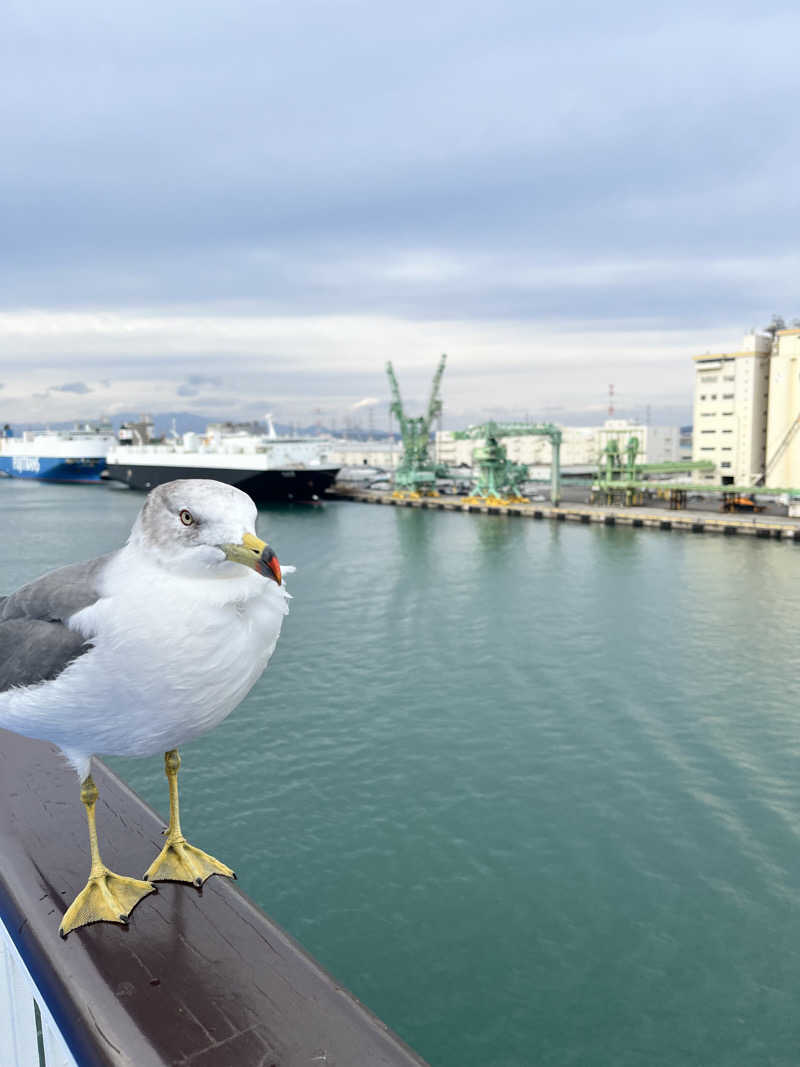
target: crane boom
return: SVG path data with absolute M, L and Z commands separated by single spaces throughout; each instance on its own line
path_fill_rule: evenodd
M 439 396 L 439 389 L 446 362 L 446 354 L 442 354 L 438 367 L 433 379 L 429 403 L 426 418 L 426 428 L 429 432 L 431 425 L 436 417 L 441 414 L 442 408 L 442 402 Z
M 388 361 L 386 365 L 386 371 L 390 384 L 392 396 L 392 403 L 389 411 L 397 417 L 402 432 L 405 419 L 399 387 L 393 368 L 391 361 Z
M 426 494 L 435 493 L 436 478 L 447 472 L 429 457 L 429 446 L 430 424 L 443 408 L 438 393 L 446 358 L 443 354 L 434 378 L 428 409 L 424 416 L 411 417 L 405 413 L 396 377 L 391 362 L 387 362 L 386 369 L 392 396 L 390 411 L 397 419 L 403 444 L 403 455 L 395 473 L 396 493 Z
M 502 423 L 491 422 L 469 427 L 465 430 L 453 432 L 453 439 L 477 439 L 484 438 L 490 435 L 496 437 L 521 436 L 531 435 L 546 436 L 554 443 L 560 444 L 563 436 L 561 428 L 552 423 L 535 423 L 514 422 Z

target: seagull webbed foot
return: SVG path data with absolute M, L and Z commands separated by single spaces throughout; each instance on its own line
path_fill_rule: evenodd
M 177 748 L 165 752 L 165 772 L 168 779 L 170 794 L 170 821 L 166 831 L 166 840 L 161 852 L 145 873 L 144 878 L 150 881 L 169 881 L 187 883 L 200 887 L 212 875 L 217 874 L 232 878 L 236 877 L 234 870 L 187 842 L 181 830 L 179 814 L 179 803 L 177 778 L 181 763 Z
M 64 915 L 58 932 L 64 937 L 73 930 L 91 923 L 104 921 L 127 925 L 129 915 L 139 901 L 158 889 L 149 882 L 116 874 L 102 866 L 90 874 L 87 884 L 77 896 Z
M 148 882 L 116 874 L 108 869 L 101 860 L 97 838 L 95 808 L 98 795 L 97 787 L 89 773 L 81 784 L 81 800 L 86 809 L 90 843 L 91 865 L 87 883 L 64 914 L 59 930 L 62 937 L 66 937 L 71 931 L 88 924 L 101 921 L 126 924 L 130 914 L 138 902 L 157 889 Z
M 233 878 L 237 877 L 232 869 L 189 843 L 182 837 L 172 837 L 168 834 L 167 840 L 161 852 L 148 869 L 144 876 L 149 881 L 169 881 L 190 883 L 200 887 L 210 875 L 218 874 Z

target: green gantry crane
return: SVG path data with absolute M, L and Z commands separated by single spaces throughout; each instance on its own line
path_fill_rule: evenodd
M 497 505 L 526 500 L 522 494 L 522 486 L 529 476 L 528 466 L 509 461 L 506 449 L 500 442 L 500 438 L 514 436 L 535 435 L 548 437 L 552 448 L 551 471 L 551 501 L 556 507 L 560 501 L 560 448 L 562 440 L 562 430 L 553 424 L 545 423 L 535 424 L 518 422 L 502 423 L 490 422 L 453 433 L 455 439 L 482 439 L 473 452 L 473 466 L 477 468 L 478 474 L 473 490 L 474 498 L 485 503 Z
M 597 477 L 592 487 L 592 503 L 599 494 L 605 503 L 610 505 L 618 502 L 628 506 L 641 503 L 644 488 L 657 488 L 658 483 L 643 481 L 643 474 L 670 474 L 713 469 L 714 465 L 711 461 L 679 461 L 656 463 L 636 462 L 640 446 L 638 437 L 630 435 L 623 454 L 618 438 L 610 438 L 601 454 Z M 672 507 L 685 507 L 687 486 L 664 483 L 660 488 L 669 489 Z
M 443 410 L 439 391 L 447 356 L 443 354 L 434 377 L 428 406 L 425 416 L 408 417 L 404 410 L 397 381 L 391 362 L 387 362 L 386 369 L 392 393 L 390 411 L 398 420 L 403 446 L 403 456 L 394 476 L 396 496 L 417 497 L 421 495 L 436 495 L 436 478 L 447 476 L 447 470 L 434 462 L 429 455 L 431 425 Z

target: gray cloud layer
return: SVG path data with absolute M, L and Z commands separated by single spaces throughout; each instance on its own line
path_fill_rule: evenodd
M 54 385 L 49 388 L 54 391 L 82 395 L 88 394 L 93 391 L 85 382 L 71 382 L 58 385 Z
M 625 311 L 707 316 L 782 295 L 768 289 L 778 279 L 748 277 L 747 259 L 794 252 L 789 220 L 798 207 L 795 185 L 774 178 L 794 171 L 800 149 L 794 136 L 799 14 L 790 4 L 675 3 L 668 12 L 627 1 L 613 4 L 442 3 L 433 14 L 419 3 L 394 9 L 368 3 L 204 6 L 180 2 L 154 20 L 154 7 L 108 9 L 84 0 L 77 10 L 54 4 L 19 9 L 5 36 L 3 118 L 6 165 L 0 186 L 6 208 L 3 300 L 148 301 L 235 299 L 309 310 L 374 310 L 461 315 L 479 303 L 488 315 L 563 314 L 585 306 L 585 317 Z M 564 272 L 594 263 L 641 263 L 643 269 L 609 288 L 584 268 L 583 277 L 565 285 Z M 413 262 L 425 250 L 467 263 L 451 277 L 414 277 Z M 648 278 L 654 260 L 681 264 L 676 276 Z M 410 259 L 410 275 L 385 278 L 377 268 Z M 745 268 L 719 274 L 716 264 L 732 260 Z M 527 264 L 541 265 L 533 281 L 523 279 Z
M 0 111 L 4 133 L 0 188 L 4 212 L 0 267 L 0 307 L 203 310 L 297 316 L 390 316 L 411 321 L 593 323 L 598 330 L 623 332 L 645 324 L 673 329 L 760 324 L 774 309 L 797 313 L 797 102 L 800 17 L 796 4 L 677 0 L 667 8 L 621 0 L 611 3 L 442 0 L 438 5 L 300 2 L 290 5 L 178 3 L 114 7 L 87 0 L 68 6 L 45 0 L 34 7 L 13 3 L 0 43 L 4 74 Z M 220 384 L 215 374 L 191 377 L 175 365 L 176 394 L 197 398 L 199 387 Z M 335 357 L 318 356 L 314 365 L 324 378 Z M 374 387 L 363 379 L 352 400 Z
M 176 395 L 183 397 L 199 397 L 200 393 L 200 386 L 208 386 L 221 387 L 223 383 L 221 376 L 211 376 L 195 373 L 187 376 L 186 381 L 176 388 Z

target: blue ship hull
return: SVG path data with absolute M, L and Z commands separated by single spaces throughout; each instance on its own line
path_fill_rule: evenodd
M 62 483 L 69 482 L 87 483 L 99 482 L 106 465 L 105 458 L 66 458 L 18 455 L 14 456 L 0 456 L 0 475 L 11 477 L 33 479 Z

